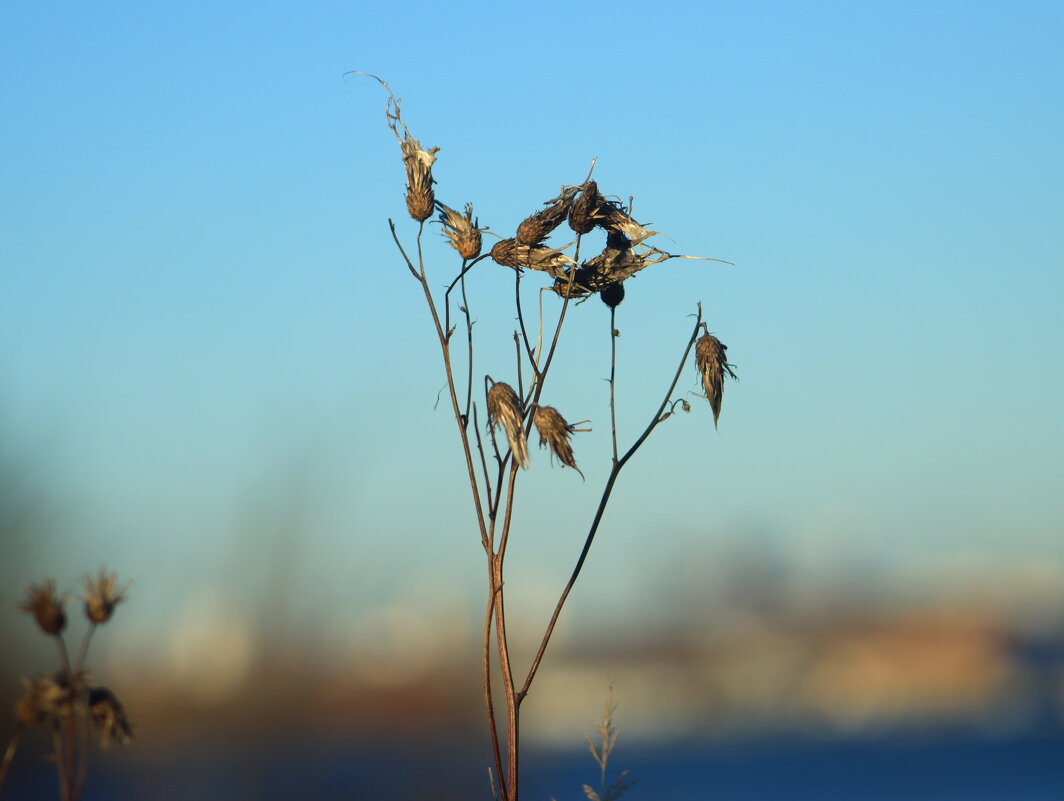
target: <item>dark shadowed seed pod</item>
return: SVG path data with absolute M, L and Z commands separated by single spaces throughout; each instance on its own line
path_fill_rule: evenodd
M 474 221 L 472 215 L 472 204 L 466 204 L 464 216 L 437 200 L 436 205 L 440 212 L 439 218 L 443 225 L 445 234 L 449 238 L 452 245 L 463 259 L 468 260 L 473 259 L 480 255 L 482 244 L 481 231 L 486 229 L 478 229 L 479 220 Z
M 56 581 L 49 579 L 38 585 L 31 585 L 27 590 L 25 600 L 17 606 L 19 610 L 32 614 L 41 630 L 50 635 L 59 635 L 64 629 L 67 622 L 63 602 L 56 592 Z
M 609 308 L 616 308 L 623 300 L 625 295 L 625 291 L 623 283 L 616 283 L 608 286 L 600 292 L 600 298 Z
M 522 423 L 522 403 L 511 385 L 501 382 L 493 384 L 487 394 L 488 424 L 490 428 L 501 426 L 506 434 L 515 462 L 523 468 L 528 469 L 530 463 L 526 438 Z
M 560 297 L 577 298 L 581 298 L 585 297 L 589 294 L 588 290 L 579 283 L 580 272 L 578 269 L 576 275 L 571 282 L 568 274 L 557 277 L 551 289 Z
M 571 229 L 579 234 L 588 234 L 601 221 L 606 201 L 599 192 L 596 181 L 590 181 L 582 187 L 580 194 L 573 203 L 569 211 L 568 222 Z
M 724 377 L 726 375 L 734 380 L 738 378 L 733 370 L 733 366 L 727 362 L 727 346 L 709 332 L 703 322 L 704 334 L 697 342 L 695 352 L 696 364 L 707 398 L 710 403 L 716 428 L 721 408 Z
M 539 406 L 534 417 L 534 424 L 540 436 L 540 447 L 549 447 L 553 455 L 565 466 L 571 467 L 583 476 L 582 471 L 577 467 L 569 440 L 573 433 L 574 427 L 568 424 L 563 417 L 555 408 L 548 406 Z
M 133 732 L 123 707 L 118 698 L 106 687 L 89 687 L 88 692 L 88 703 L 92 719 L 103 746 L 108 748 L 113 740 L 122 745 L 128 744 L 132 739 Z

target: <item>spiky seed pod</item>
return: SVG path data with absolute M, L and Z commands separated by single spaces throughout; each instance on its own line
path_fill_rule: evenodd
M 571 195 L 562 198 L 521 222 L 517 229 L 516 240 L 522 244 L 530 245 L 539 244 L 565 220 L 572 205 Z
M 34 681 L 23 676 L 22 681 L 24 689 L 23 694 L 15 704 L 15 716 L 19 726 L 28 727 L 48 718 L 58 715 L 61 706 L 70 699 L 70 688 L 66 678 L 59 674 L 42 676 Z
M 580 283 L 581 271 L 578 269 L 571 283 L 568 272 L 556 278 L 554 283 L 551 289 L 558 295 L 563 298 L 568 297 L 569 299 L 586 297 L 589 293 L 588 289 Z
M 406 204 L 411 217 L 419 222 L 424 222 L 432 215 L 435 207 L 435 199 L 432 187 L 434 181 L 431 170 L 436 158 L 435 154 L 441 149 L 436 146 L 427 151 L 422 148 L 420 142 L 410 136 L 409 132 L 404 130 L 404 136 L 400 141 L 403 160 L 407 175 Z
M 619 282 L 608 286 L 600 292 L 600 298 L 610 309 L 615 308 L 623 301 L 625 294 L 624 284 Z
M 548 406 L 539 406 L 536 411 L 534 419 L 534 424 L 540 436 L 540 448 L 549 446 L 553 455 L 565 466 L 571 467 L 583 476 L 582 471 L 577 467 L 569 440 L 573 433 L 573 427 L 568 424 L 563 417 L 555 408 Z
M 727 346 L 706 330 L 697 342 L 695 352 L 696 364 L 707 398 L 710 403 L 716 428 L 721 408 L 724 377 L 737 378 L 732 365 L 727 362 Z
M 637 245 L 657 233 L 646 228 L 637 222 L 622 208 L 615 203 L 611 203 L 605 213 L 603 218 L 599 224 L 605 229 L 619 232 L 627 237 L 632 245 Z
M 92 623 L 99 624 L 107 622 L 113 614 L 115 606 L 125 600 L 125 594 L 129 587 L 128 583 L 120 589 L 117 588 L 117 574 L 108 574 L 102 567 L 97 577 L 89 575 L 86 578 L 85 605 L 85 614 Z
M 17 606 L 19 610 L 32 614 L 41 630 L 50 635 L 58 635 L 64 630 L 66 623 L 66 618 L 63 601 L 56 592 L 56 581 L 49 579 L 38 585 L 31 585 L 27 590 L 25 600 Z
M 88 702 L 91 716 L 103 746 L 108 748 L 113 740 L 122 745 L 126 745 L 132 740 L 133 732 L 122 704 L 112 691 L 105 687 L 89 687 L 88 692 Z
M 466 204 L 464 216 L 437 200 L 436 207 L 440 210 L 439 218 L 443 225 L 445 234 L 450 240 L 451 244 L 463 259 L 468 260 L 473 259 L 480 255 L 482 244 L 481 231 L 486 229 L 478 229 L 479 220 L 474 221 L 472 215 L 472 204 Z
M 575 264 L 573 260 L 558 250 L 542 245 L 528 245 L 519 243 L 516 238 L 501 240 L 494 245 L 490 254 L 493 260 L 502 265 L 517 269 L 526 268 L 548 272 L 552 277 L 556 278 L 564 273 L 564 269 Z
M 511 386 L 502 382 L 493 384 L 487 394 L 488 427 L 501 426 L 506 434 L 515 462 L 527 470 L 530 464 L 526 438 L 522 423 L 522 406 L 519 398 Z
M 599 192 L 596 181 L 589 181 L 582 189 L 579 196 L 573 203 L 569 211 L 568 222 L 571 229 L 579 234 L 587 234 L 603 219 L 602 211 L 606 204 L 605 200 Z

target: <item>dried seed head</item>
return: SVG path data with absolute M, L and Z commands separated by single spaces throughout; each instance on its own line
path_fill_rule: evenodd
M 706 330 L 702 337 L 697 341 L 695 350 L 696 366 L 701 377 L 702 384 L 713 411 L 714 423 L 716 428 L 721 408 L 724 377 L 737 378 L 732 365 L 727 362 L 727 346 Z
M 632 245 L 637 245 L 657 233 L 644 227 L 633 219 L 625 210 L 615 203 L 610 203 L 603 220 L 599 224 L 608 230 L 619 232 L 628 238 Z
M 488 426 L 493 427 L 501 425 L 507 437 L 515 462 L 525 469 L 529 468 L 529 458 L 525 433 L 522 424 L 522 414 L 521 401 L 511 386 L 502 382 L 493 384 L 487 394 Z
M 32 585 L 27 589 L 26 598 L 17 608 L 21 611 L 33 614 L 38 625 L 45 633 L 52 635 L 58 635 L 65 629 L 66 619 L 63 602 L 56 592 L 56 581 L 49 579 L 38 585 Z
M 544 245 L 532 245 L 522 244 L 515 238 L 501 240 L 494 245 L 491 251 L 492 259 L 502 265 L 516 269 L 527 268 L 546 272 L 555 278 L 563 275 L 566 268 L 575 264 L 573 260 L 560 251 Z
M 58 714 L 61 706 L 69 700 L 70 694 L 69 686 L 58 680 L 57 675 L 46 675 L 34 680 L 23 677 L 22 681 L 24 688 L 23 694 L 15 703 L 15 719 L 20 726 L 27 727 Z
M 578 234 L 587 234 L 604 218 L 603 211 L 607 202 L 599 192 L 596 181 L 590 181 L 582 187 L 580 194 L 573 203 L 570 209 L 568 220 L 570 228 Z
M 124 585 L 121 589 L 117 589 L 117 574 L 109 574 L 101 567 L 98 576 L 86 575 L 85 604 L 85 614 L 93 624 L 101 624 L 107 622 L 112 616 L 115 606 L 124 600 L 130 584 Z
M 519 243 L 528 245 L 539 244 L 549 236 L 566 218 L 572 205 L 572 192 L 563 192 L 562 196 L 540 211 L 528 217 L 518 226 L 516 238 Z
M 112 741 L 116 741 L 122 745 L 128 744 L 132 738 L 132 728 L 125 713 L 123 706 L 113 692 L 104 687 L 89 687 L 88 702 L 92 719 L 104 747 L 109 747 Z
M 472 217 L 472 204 L 466 204 L 464 216 L 441 202 L 435 204 L 440 211 L 439 218 L 443 224 L 445 234 L 450 240 L 452 245 L 463 259 L 473 259 L 480 255 L 482 244 L 481 230 L 478 226 L 479 220 L 474 221 Z
M 549 446 L 552 453 L 564 466 L 571 467 L 583 476 L 576 464 L 569 441 L 575 428 L 568 424 L 563 417 L 555 408 L 548 406 L 539 406 L 536 411 L 534 422 L 536 428 L 540 436 L 540 447 Z
M 417 140 L 412 137 L 406 125 L 401 119 L 399 100 L 395 98 L 386 82 L 381 81 L 389 93 L 390 97 L 386 114 L 389 126 L 400 143 L 407 179 L 406 204 L 411 217 L 419 222 L 424 222 L 432 215 L 435 207 L 435 200 L 432 188 L 434 181 L 431 172 L 439 148 L 435 147 L 426 151 Z M 401 126 L 403 135 L 398 132 Z

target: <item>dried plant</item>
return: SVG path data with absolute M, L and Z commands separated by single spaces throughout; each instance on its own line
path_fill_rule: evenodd
M 87 575 L 83 599 L 88 628 L 83 636 L 76 661 L 71 663 L 63 634 L 67 623 L 63 600 L 56 592 L 56 582 L 50 579 L 28 588 L 26 600 L 18 605 L 19 610 L 32 614 L 42 632 L 55 638 L 59 653 L 60 669 L 33 679 L 23 677 L 23 693 L 16 703 L 14 713 L 16 728 L 0 764 L 0 788 L 4 782 L 25 730 L 42 723 L 48 723 L 52 730 L 55 763 L 59 779 L 61 801 L 77 801 L 84 791 L 89 763 L 89 735 L 94 729 L 102 745 L 108 747 L 113 740 L 126 745 L 132 738 L 132 729 L 121 702 L 109 688 L 89 685 L 90 676 L 85 663 L 90 643 L 97 626 L 107 623 L 112 617 L 116 606 L 124 600 L 129 583 L 118 589 L 117 577 L 102 568 L 96 576 Z
M 633 218 L 630 207 L 604 196 L 590 174 L 580 183 L 563 185 L 557 195 L 517 225 L 513 236 L 504 236 L 485 254 L 480 253 L 479 227 L 468 204 L 464 215 L 435 200 L 446 235 L 462 262 L 441 297 L 430 284 L 422 242 L 425 219 L 422 196 L 432 191 L 431 172 L 437 150 L 424 151 L 400 117 L 400 104 L 385 81 L 370 75 L 388 91 L 387 123 L 400 141 L 407 178 L 407 207 L 417 224 L 415 247 L 405 248 L 393 220 L 389 220 L 392 238 L 410 274 L 421 287 L 439 344 L 449 397 L 464 458 L 476 522 L 487 565 L 487 605 L 484 618 L 481 660 L 485 707 L 493 761 L 489 771 L 493 795 L 503 801 L 517 801 L 519 784 L 519 711 L 537 675 L 560 614 L 587 558 L 620 472 L 656 428 L 679 408 L 689 412 L 691 404 L 673 394 L 703 325 L 701 304 L 697 304 L 694 325 L 686 342 L 678 342 L 679 363 L 657 409 L 626 451 L 618 449 L 616 381 L 617 310 L 626 293 L 625 283 L 648 268 L 674 258 L 702 258 L 669 253 L 646 243 L 657 233 Z M 526 440 L 534 425 L 554 461 L 579 472 L 571 436 L 578 430 L 553 407 L 540 403 L 571 304 L 596 293 L 610 310 L 609 410 L 612 451 L 610 470 L 572 572 L 564 584 L 531 663 L 515 678 L 507 632 L 504 569 L 520 468 L 532 468 Z M 517 387 L 485 376 L 483 407 L 474 398 L 474 321 L 466 285 L 472 270 L 487 259 L 513 270 Z M 602 744 L 591 749 L 602 770 L 602 788 L 587 793 L 591 801 L 615 801 L 630 786 L 624 774 L 608 788 L 605 784 L 606 762 L 616 740 L 612 699 L 600 729 Z M 539 286 L 540 308 L 538 325 L 526 319 L 522 299 L 522 280 L 539 272 L 550 279 Z M 581 262 L 581 240 L 596 231 L 605 235 L 605 248 Z M 460 324 L 452 322 L 452 292 L 461 293 L 457 307 L 464 319 L 464 346 L 456 351 L 454 335 Z M 543 293 L 550 290 L 560 298 L 555 319 L 544 322 Z M 549 243 L 564 221 L 576 235 L 574 242 Z M 711 362 L 720 375 L 711 386 L 718 386 L 725 375 L 735 375 L 722 356 Z M 719 386 L 711 401 L 715 421 L 719 411 Z M 505 445 L 494 434 L 500 427 L 505 434 Z M 464 371 L 456 370 L 456 361 L 465 358 Z M 702 358 L 695 362 L 705 378 Z M 486 430 L 479 422 L 486 409 Z
M 590 737 L 584 737 L 590 753 L 600 769 L 600 783 L 597 791 L 586 784 L 581 787 L 589 801 L 618 801 L 638 780 L 628 780 L 629 773 L 627 769 L 621 772 L 611 784 L 607 786 L 607 772 L 609 759 L 620 736 L 620 730 L 615 727 L 613 718 L 617 708 L 613 695 L 614 688 L 612 682 L 609 686 L 609 694 L 602 720 L 594 722 L 594 728 L 599 738 L 597 742 Z
M 703 324 L 704 335 L 696 343 L 696 366 L 700 375 L 705 393 L 712 410 L 715 427 L 720 416 L 723 392 L 723 384 L 725 375 L 733 379 L 737 379 L 733 366 L 727 362 L 726 352 L 728 347 L 709 332 L 707 327 Z

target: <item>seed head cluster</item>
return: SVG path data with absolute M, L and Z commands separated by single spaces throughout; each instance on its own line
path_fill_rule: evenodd
M 466 204 L 464 215 L 440 202 L 436 201 L 436 206 L 440 212 L 439 219 L 443 226 L 445 235 L 449 238 L 451 244 L 463 259 L 468 260 L 474 259 L 481 254 L 482 243 L 481 230 L 478 226 L 479 220 L 474 221 L 472 204 Z

